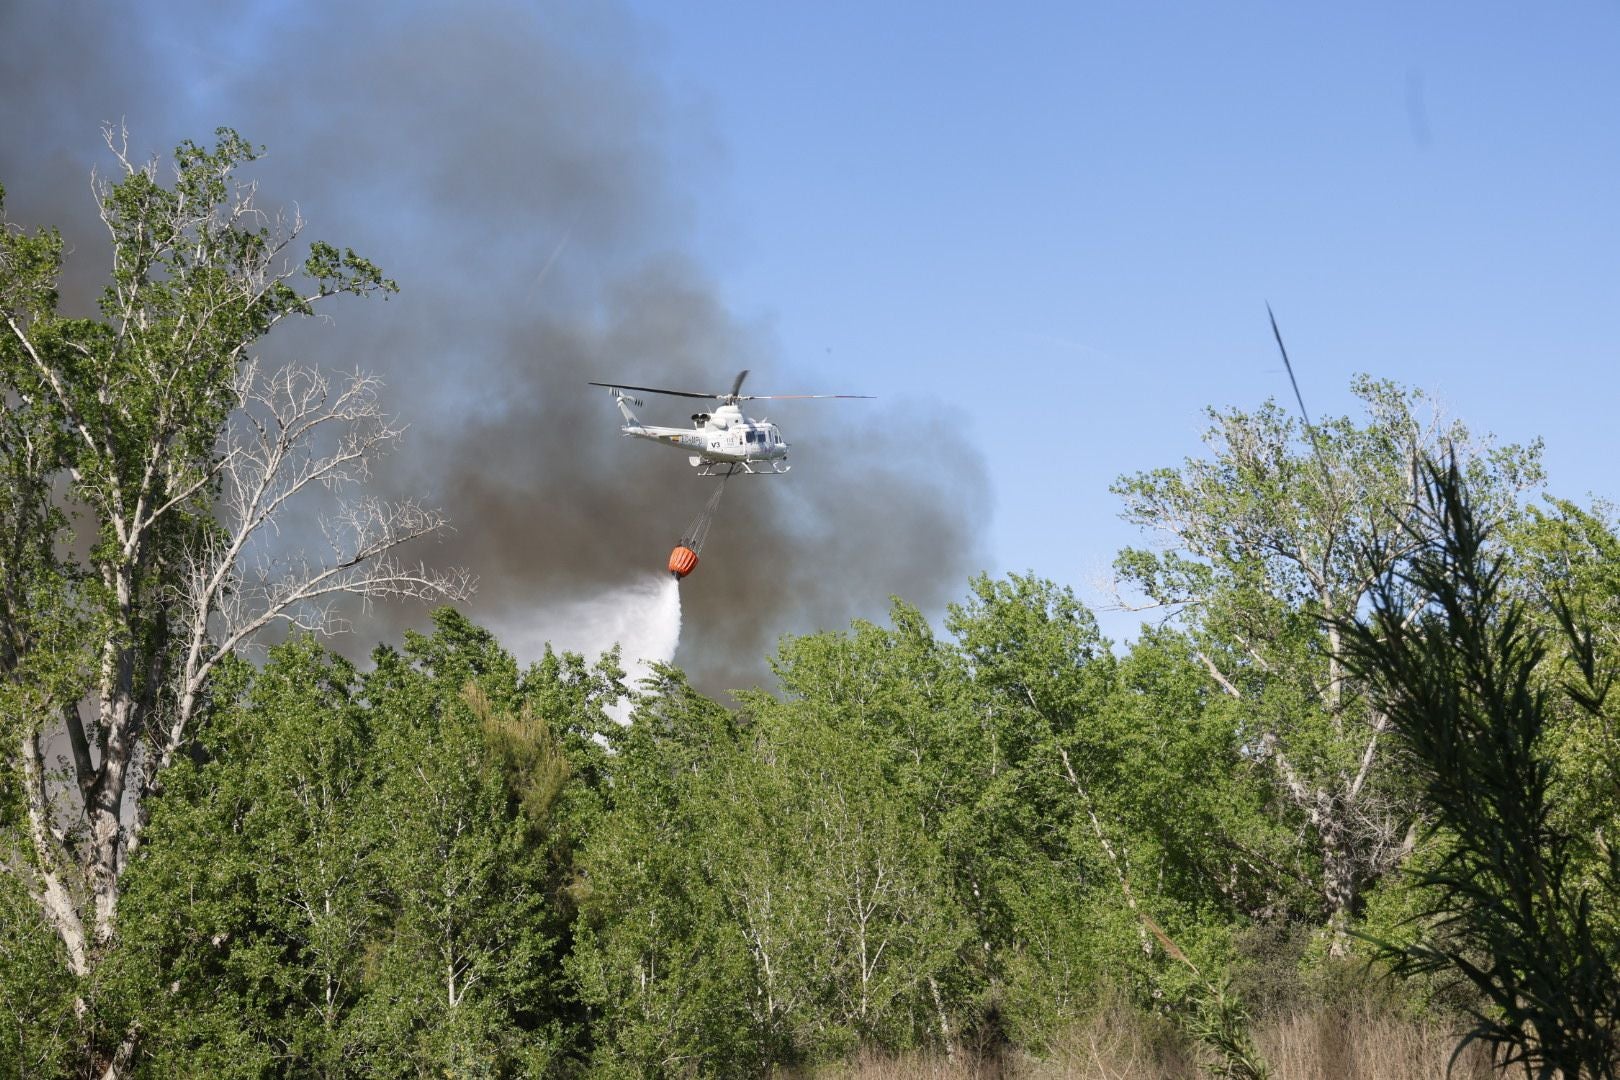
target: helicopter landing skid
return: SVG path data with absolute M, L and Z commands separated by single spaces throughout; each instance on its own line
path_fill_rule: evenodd
M 704 462 L 699 466 L 697 476 L 728 478 L 740 473 L 750 475 L 783 475 L 790 471 L 792 467 L 776 460 L 768 462 Z

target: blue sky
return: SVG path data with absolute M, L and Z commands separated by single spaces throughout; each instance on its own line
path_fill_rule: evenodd
M 1620 355 L 1620 63 L 1620 5 L 1192 4 L 800 5 L 636 3 L 654 69 L 682 109 L 706 122 L 724 153 L 694 211 L 702 256 L 738 316 L 767 323 L 784 354 L 816 371 L 824 389 L 921 399 L 965 425 L 991 466 L 995 501 L 985 516 L 998 569 L 1033 569 L 1083 589 L 1134 536 L 1106 488 L 1119 473 L 1172 464 L 1198 449 L 1203 407 L 1291 397 L 1264 315 L 1267 300 L 1277 311 L 1310 407 L 1318 416 L 1351 410 L 1349 376 L 1361 370 L 1427 389 L 1473 428 L 1512 442 L 1545 436 L 1551 489 L 1575 497 L 1617 497 L 1612 431 Z

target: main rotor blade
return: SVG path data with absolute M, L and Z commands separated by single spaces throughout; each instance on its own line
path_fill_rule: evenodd
M 617 389 L 684 397 L 712 400 L 721 400 L 724 396 L 710 393 L 700 393 L 631 385 L 620 383 L 607 383 L 591 381 L 588 385 Z
M 749 373 L 749 369 L 743 369 L 737 375 L 728 397 L 732 399 L 737 399 L 740 387 Z
M 740 395 L 735 392 L 735 388 L 740 386 L 743 379 L 749 372 L 745 369 L 737 376 L 732 394 L 702 393 L 616 383 L 589 381 L 588 385 L 616 389 L 717 401 L 812 399 L 873 399 L 873 395 L 833 394 L 756 395 Z

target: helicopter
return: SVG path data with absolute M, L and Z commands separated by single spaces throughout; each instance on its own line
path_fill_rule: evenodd
M 609 388 L 625 421 L 620 433 L 646 439 L 690 452 L 688 460 L 701 476 L 782 475 L 792 468 L 786 463 L 789 447 L 776 424 L 744 416 L 738 402 L 753 400 L 867 398 L 871 395 L 823 394 L 771 395 L 742 395 L 739 390 L 749 372 L 746 368 L 738 373 L 729 393 L 705 393 L 590 381 L 589 385 Z M 691 415 L 692 429 L 641 424 L 630 406 L 642 407 L 645 403 L 626 391 L 719 401 L 718 407 Z

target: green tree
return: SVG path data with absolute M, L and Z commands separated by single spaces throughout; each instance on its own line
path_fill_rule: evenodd
M 641 697 L 629 726 L 614 733 L 609 803 L 579 858 L 579 917 L 566 967 L 590 1018 L 592 1071 L 602 1076 L 749 1075 L 764 1071 L 778 1052 L 761 1024 L 753 962 L 744 935 L 728 916 L 724 897 L 705 867 L 738 855 L 734 836 L 717 828 L 706 789 L 741 760 L 743 737 L 734 714 L 692 690 L 677 670 L 664 668 Z
M 1190 650 L 1179 634 L 1148 632 L 1123 661 L 1114 659 L 1090 614 L 1068 590 L 1033 577 L 1014 575 L 1004 581 L 976 580 L 968 602 L 952 607 L 948 621 L 972 670 L 977 698 L 1030 737 L 1028 757 L 1019 763 L 1026 776 L 1026 797 L 1041 792 L 1028 815 L 1064 843 L 1044 849 L 1050 866 L 1081 888 L 1038 890 L 1061 905 L 1056 914 L 1023 904 L 1017 925 L 1021 936 L 1070 915 L 1099 928 L 1104 948 L 1092 947 L 1084 1002 L 1089 1005 L 1109 983 L 1148 999 L 1177 1001 L 1191 993 L 1192 956 L 1223 964 L 1235 900 L 1255 894 L 1254 874 L 1233 855 L 1275 845 L 1254 789 L 1228 709 L 1192 679 Z M 1035 969 L 1037 983 L 1058 986 L 1055 969 Z
M 899 1049 L 925 1043 L 955 1047 L 947 994 L 970 928 L 950 887 L 945 858 L 937 839 L 918 827 L 917 807 L 885 772 L 885 764 L 860 729 L 841 726 L 803 706 L 776 708 L 756 697 L 757 735 L 746 758 L 718 782 L 716 810 L 740 844 L 737 855 L 716 858 L 713 873 L 730 913 L 748 941 L 757 979 L 776 1006 L 768 1020 L 786 1029 L 794 1057 L 818 1059 L 841 1055 L 861 1043 Z
M 1483 503 L 1494 509 L 1510 507 L 1520 489 L 1540 481 L 1539 446 L 1479 449 L 1460 424 L 1443 425 L 1423 414 L 1421 394 L 1361 377 L 1351 387 L 1368 410 L 1365 425 L 1339 417 L 1307 429 L 1272 402 L 1253 412 L 1211 410 L 1210 457 L 1120 479 L 1113 488 L 1124 500 L 1126 518 L 1160 534 L 1164 550 L 1126 549 L 1115 564 L 1122 578 L 1187 621 L 1209 680 L 1241 704 L 1242 737 L 1249 754 L 1269 763 L 1277 797 L 1302 823 L 1313 841 L 1319 902 L 1335 953 L 1348 948 L 1347 930 L 1364 890 L 1409 851 L 1413 818 L 1402 780 L 1383 749 L 1389 718 L 1370 703 L 1347 668 L 1340 621 L 1361 609 L 1380 577 L 1403 564 L 1422 542 L 1421 463 L 1438 445 L 1455 447 Z
M 1620 533 L 1611 508 L 1601 504 L 1586 510 L 1567 500 L 1549 499 L 1547 508 L 1533 507 L 1505 530 L 1513 557 L 1505 564 L 1509 586 L 1524 599 L 1524 613 L 1548 638 L 1547 658 L 1539 675 L 1549 689 L 1545 751 L 1554 764 L 1552 814 L 1561 827 L 1585 840 L 1586 854 L 1577 861 L 1582 868 L 1602 867 L 1611 837 L 1620 836 L 1620 716 L 1614 702 L 1605 699 L 1597 709 L 1585 707 L 1562 691 L 1564 684 L 1584 666 L 1610 670 L 1620 666 Z M 1557 614 L 1569 611 L 1585 630 L 1586 656 L 1573 649 Z
M 972 931 L 955 964 L 931 974 L 930 995 L 938 1012 L 932 1028 L 948 1047 L 968 1037 L 1000 1037 L 993 1029 L 1006 1022 L 1005 974 L 1022 939 L 1018 913 L 1041 888 L 1032 878 L 1052 872 L 1047 792 L 1052 788 L 1046 771 L 1026 769 L 1032 733 L 1012 716 L 975 699 L 967 666 L 951 641 L 939 639 L 917 609 L 895 601 L 889 627 L 858 620 L 846 633 L 827 632 L 784 640 L 773 662 L 784 696 L 778 704 L 750 698 L 749 707 L 781 728 L 825 729 L 858 741 L 914 833 L 938 845 L 952 918 Z
M 489 634 L 444 608 L 431 635 L 409 634 L 403 650 L 379 649 L 374 670 L 363 675 L 307 638 L 281 645 L 238 703 L 217 710 L 201 733 L 202 756 L 177 763 L 154 809 L 149 836 L 130 871 L 119 949 L 101 971 L 107 990 L 96 1019 L 110 1031 L 142 1031 L 137 1068 L 151 1075 L 543 1075 L 575 1050 L 577 1015 L 560 968 L 573 912 L 569 896 L 573 843 L 563 810 L 577 782 L 560 735 L 562 718 L 535 705 L 574 696 L 567 724 L 582 729 L 607 723 L 601 707 L 620 693 L 612 679 L 571 657 L 521 673 Z
M 1120 662 L 1109 701 L 1103 709 L 1115 768 L 1102 778 L 1110 787 L 1115 813 L 1155 858 L 1152 875 L 1163 893 L 1199 913 L 1200 920 L 1231 924 L 1282 918 L 1309 906 L 1310 894 L 1304 889 L 1311 863 L 1298 849 L 1292 823 L 1276 813 L 1264 764 L 1247 752 L 1245 718 L 1240 703 L 1212 686 L 1193 639 L 1171 627 L 1145 627 Z
M 572 845 L 556 819 L 573 775 L 559 729 L 529 701 L 537 682 L 555 689 L 554 676 L 571 666 L 539 668 L 525 676 L 488 633 L 446 608 L 436 613 L 433 636 L 408 634 L 403 656 L 381 651 L 364 687 L 377 725 L 377 782 L 369 815 L 388 829 L 379 853 L 378 896 L 389 914 L 368 948 L 366 994 L 355 1017 L 369 1048 L 366 1069 L 376 1074 L 541 1075 L 569 1051 L 571 1011 L 560 965 L 572 912 L 565 893 L 571 868 Z M 570 724 L 599 728 L 607 722 L 600 709 L 619 693 L 611 680 L 598 673 Z
M 97 319 L 60 314 L 56 284 L 64 256 L 59 234 L 0 225 L 0 467 L 7 480 L 0 498 L 0 764 L 7 793 L 0 869 L 21 883 L 61 942 L 69 972 L 88 979 L 114 942 L 124 873 L 141 844 L 150 797 L 191 739 L 221 665 L 257 631 L 276 621 L 315 628 L 328 626 L 329 602 L 338 595 L 459 595 L 466 581 L 397 562 L 396 546 L 440 527 L 440 516 L 421 507 L 350 498 L 323 522 L 332 548 L 319 558 L 273 548 L 269 535 L 290 504 L 313 489 L 345 491 L 398 433 L 377 402 L 377 380 L 360 373 L 338 382 L 305 367 L 262 374 L 251 357 L 254 344 L 285 319 L 309 316 L 333 296 L 387 293 L 395 288 L 370 261 L 318 241 L 294 259 L 302 222 L 268 218 L 236 173 L 257 151 L 237 134 L 222 128 L 212 150 L 187 141 L 176 150 L 172 183 L 160 183 L 156 162 L 137 164 L 116 132 L 107 135 L 118 164 L 114 179 L 98 179 L 94 194 L 111 243 L 112 267 Z M 133 1043 L 93 1049 L 117 1074 Z
M 1093 1004 L 1106 983 L 1153 976 L 1156 939 L 1133 911 L 1192 933 L 1219 921 L 1236 905 L 1259 907 L 1272 900 L 1254 863 L 1285 852 L 1242 751 L 1228 704 L 1214 696 L 1184 637 L 1167 631 L 1149 634 L 1125 661 L 1115 661 L 1092 616 L 1069 591 L 1030 575 L 979 579 L 946 621 L 956 641 L 937 639 L 918 611 L 897 602 L 887 628 L 859 621 L 845 634 L 825 633 L 785 641 L 775 662 L 786 700 L 749 698 L 747 704 L 765 728 L 810 733 L 823 729 L 857 741 L 868 768 L 880 768 L 890 800 L 917 835 L 939 845 L 944 896 L 938 906 L 971 932 L 953 963 L 934 972 L 930 990 L 944 1006 L 937 1030 L 974 1039 L 1014 1038 L 1036 1046 L 1061 1023 Z
M 774 1065 L 838 1058 L 862 1044 L 895 1048 L 951 1041 L 949 979 L 968 938 L 937 843 L 917 828 L 917 809 L 862 731 L 805 702 L 748 694 L 738 713 L 694 694 L 677 673 L 665 670 L 616 742 L 620 752 L 612 762 L 611 808 L 591 837 L 582 860 L 585 893 L 570 969 L 593 1012 L 594 1066 L 605 1075 L 764 1074 Z
M 220 709 L 204 734 L 207 758 L 175 765 L 151 818 L 149 835 L 128 875 L 119 948 L 104 967 L 114 972 L 97 1020 L 115 1035 L 133 1027 L 143 1032 L 138 1065 L 150 1075 L 253 1076 L 292 1071 L 339 1076 L 355 1048 L 349 1018 L 365 988 L 361 957 L 384 914 L 377 882 L 388 825 L 367 812 L 369 790 L 376 782 L 375 736 L 353 667 L 305 638 L 277 647 L 241 702 Z

